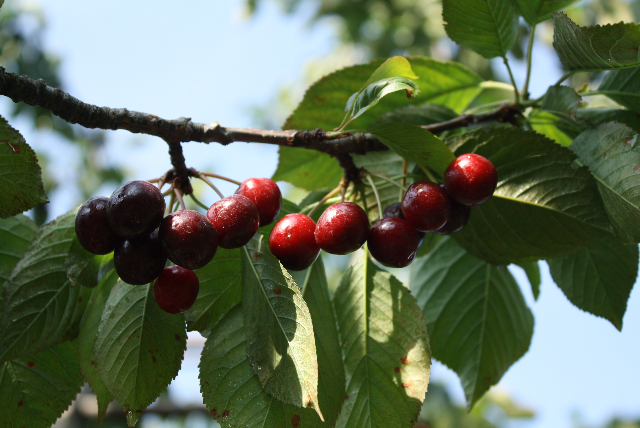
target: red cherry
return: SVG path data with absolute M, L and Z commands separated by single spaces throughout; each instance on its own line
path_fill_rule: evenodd
M 451 163 L 445 172 L 444 179 L 444 184 L 448 194 L 454 200 L 464 205 L 472 206 L 482 204 L 492 196 L 497 186 L 497 172 L 492 162 L 482 156 L 475 154 L 466 154 L 458 157 Z
M 115 190 L 110 197 L 107 207 L 108 220 L 115 233 L 124 238 L 132 238 L 148 234 L 159 226 L 164 216 L 165 206 L 165 201 L 159 189 L 147 181 L 136 180 L 125 183 Z
M 406 220 L 406 219 L 402 211 L 402 203 L 395 203 L 386 207 L 383 211 L 383 218 L 389 217 L 393 217 L 403 219 L 401 220 Z M 419 241 L 418 248 L 422 245 L 426 232 L 416 231 L 419 237 Z
M 108 198 L 104 197 L 94 197 L 86 201 L 80 208 L 77 213 L 75 221 L 75 231 L 78 241 L 85 249 L 91 253 L 101 255 L 107 254 L 113 251 L 118 243 L 121 239 L 112 229 L 108 222 L 107 211 Z
M 451 234 L 460 231 L 467 224 L 470 217 L 471 207 L 466 205 L 461 204 L 450 198 L 450 214 L 446 223 L 439 229 L 435 232 L 436 234 L 445 235 Z M 444 188 L 443 183 L 440 187 Z
M 365 212 L 359 205 L 349 202 L 343 202 L 331 205 L 325 210 L 318 220 L 315 230 L 315 239 L 320 248 L 331 254 L 347 254 L 357 250 L 366 242 L 370 227 L 368 218 Z
M 153 291 L 154 297 L 159 307 L 164 311 L 173 314 L 183 312 L 190 308 L 196 300 L 199 289 L 199 281 L 197 275 L 192 271 L 179 266 L 171 266 L 164 269 L 153 285 Z
M 182 210 L 170 214 L 163 219 L 158 234 L 164 249 L 172 262 L 184 268 L 191 270 L 202 268 L 211 261 L 217 251 L 217 233 L 211 222 L 199 212 L 191 210 Z
M 379 262 L 387 267 L 400 268 L 408 266 L 414 259 L 419 245 L 420 239 L 417 232 L 408 221 L 395 217 L 386 217 L 376 222 L 370 231 L 367 242 L 368 248 L 372 256 Z
M 234 194 L 220 200 L 211 205 L 207 213 L 207 217 L 214 227 L 218 236 L 218 245 L 223 248 L 227 249 L 238 248 L 248 243 L 258 230 L 259 224 L 259 214 L 255 204 L 245 196 Z
M 158 277 L 164 269 L 167 259 L 166 255 L 158 238 L 158 233 L 154 230 L 151 234 L 123 240 L 116 247 L 114 251 L 114 267 L 119 277 L 125 282 L 132 285 L 144 285 L 149 283 Z
M 271 252 L 281 263 L 287 270 L 303 270 L 310 266 L 316 259 L 320 252 L 320 248 L 316 242 L 314 234 L 316 226 L 315 222 L 309 217 L 303 214 L 297 213 L 286 215 L 277 222 L 272 230 L 269 239 L 269 244 Z
M 245 196 L 251 200 L 256 206 L 258 210 L 260 219 L 259 224 L 262 226 L 269 224 L 277 217 L 280 211 L 282 203 L 282 196 L 279 188 L 275 182 L 268 178 L 251 178 L 244 181 L 236 191 L 235 193 Z
M 416 230 L 424 232 L 431 232 L 440 229 L 448 220 L 450 208 L 449 198 L 444 190 L 437 184 L 427 180 L 422 180 L 414 183 L 409 187 L 402 202 L 402 211 L 406 219 Z

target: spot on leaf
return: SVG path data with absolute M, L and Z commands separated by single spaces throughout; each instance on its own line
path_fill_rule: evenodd
M 18 407 L 22 407 L 24 403 L 23 404 L 23 400 L 20 400 L 18 403 Z
M 403 365 L 407 365 L 409 364 L 408 359 L 408 357 L 404 356 L 406 357 L 401 357 L 400 359 Z
M 221 416 L 224 419 L 228 417 L 230 413 L 229 410 L 224 410 Z
M 177 341 L 181 341 L 181 336 L 179 334 L 175 334 L 174 336 Z
M 295 428 L 299 427 L 300 423 L 300 417 L 298 414 L 294 414 L 292 420 L 292 426 Z
M 280 295 L 281 295 L 282 291 L 281 290 L 277 285 L 274 285 L 274 289 L 273 290 L 275 294 Z
M 350 396 L 347 394 L 345 394 L 345 398 L 344 396 L 345 401 L 349 400 Z
M 33 368 L 35 365 L 36 364 L 32 361 L 28 361 L 27 363 L 27 367 L 29 368 Z
M 252 255 L 252 256 L 254 260 L 258 260 L 259 256 L 259 253 L 256 251 L 254 251 Z
M 406 389 L 407 388 L 411 388 L 409 387 L 413 386 L 413 381 L 409 380 L 411 381 L 409 381 L 402 383 L 402 387 Z
M 400 367 L 396 366 L 394 369 L 395 372 L 398 373 L 401 371 Z

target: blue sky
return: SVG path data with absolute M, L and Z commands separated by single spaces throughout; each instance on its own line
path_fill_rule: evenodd
M 105 2 L 73 0 L 39 0 L 49 23 L 44 45 L 62 59 L 62 75 L 68 91 L 85 102 L 147 112 L 166 118 L 190 117 L 199 122 L 217 121 L 226 126 L 239 127 L 252 126 L 249 107 L 264 104 L 273 98 L 280 86 L 299 80 L 308 61 L 328 54 L 335 45 L 334 29 L 327 24 L 310 27 L 305 23 L 313 11 L 306 9 L 293 16 L 285 16 L 275 6 L 264 7 L 251 21 L 243 18 L 241 0 L 225 1 L 192 0 L 179 7 L 177 2 L 116 0 Z M 551 280 L 545 266 L 540 299 L 534 302 L 524 277 L 517 272 L 529 305 L 535 314 L 535 331 L 530 351 L 506 373 L 499 387 L 511 393 L 517 401 L 535 409 L 538 415 L 535 420 L 514 425 L 525 427 L 569 427 L 572 411 L 578 411 L 591 423 L 596 424 L 616 415 L 640 418 L 640 363 L 640 293 L 636 287 L 630 299 L 622 333 L 608 323 L 573 307 Z M 277 155 L 275 148 L 237 143 L 228 147 L 190 143 L 185 145 L 185 155 L 190 166 L 227 175 L 240 181 L 250 177 L 271 176 L 276 167 Z M 123 162 L 132 178 L 147 179 L 159 176 L 170 167 L 165 143 L 158 139 L 117 131 L 109 133 L 104 157 L 107 162 Z M 73 181 L 76 160 L 68 144 L 42 132 L 33 133 L 26 122 L 14 121 L 13 125 L 20 130 L 35 150 L 47 152 L 56 163 L 58 177 Z M 170 391 L 184 402 L 201 400 L 197 385 L 197 358 L 187 357 L 184 370 Z M 545 52 L 536 58 L 534 72 L 534 96 L 546 84 L 554 83 L 560 73 L 551 62 L 553 53 Z M 59 215 L 78 202 L 73 186 L 69 184 L 52 196 L 52 210 Z M 462 392 L 456 375 L 436 363 L 432 378 L 448 380 L 453 394 L 462 402 Z M 0 113 L 6 115 L 10 100 L 0 102 Z M 234 187 L 222 185 L 223 194 L 233 193 Z M 100 193 L 108 194 L 114 189 L 106 187 Z

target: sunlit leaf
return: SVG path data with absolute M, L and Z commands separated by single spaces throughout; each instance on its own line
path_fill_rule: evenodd
M 619 104 L 637 113 L 640 113 L 640 67 L 636 67 L 626 69 L 609 71 L 606 75 L 597 91 L 607 96 Z
M 515 0 L 520 13 L 528 24 L 532 26 L 541 22 L 551 19 L 553 12 L 565 8 L 578 0 Z
M 298 187 L 311 191 L 324 188 L 334 188 L 339 184 L 343 174 L 343 170 L 335 159 L 324 153 L 300 148 L 280 147 L 278 152 L 279 156 L 278 166 L 272 178 L 275 181 L 285 181 Z

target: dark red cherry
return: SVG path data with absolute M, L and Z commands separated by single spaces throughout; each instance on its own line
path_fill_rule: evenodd
M 153 230 L 152 234 L 123 240 L 114 250 L 114 266 L 119 277 L 125 282 L 132 285 L 142 285 L 150 283 L 161 274 L 166 264 L 167 259 L 166 255 L 158 238 L 157 232 Z
M 120 186 L 112 194 L 107 205 L 108 220 L 115 233 L 124 238 L 130 238 L 144 235 L 149 233 L 158 227 L 164 216 L 165 201 L 159 189 L 152 184 L 146 181 L 137 180 L 128 182 Z
M 315 222 L 309 217 L 303 214 L 297 213 L 286 215 L 277 222 L 272 230 L 269 239 L 269 244 L 271 252 L 281 263 L 287 270 L 303 270 L 310 266 L 316 259 L 320 252 L 320 248 L 316 242 L 314 234 L 316 226 Z
M 120 239 L 110 226 L 107 217 L 107 211 L 108 197 L 94 197 L 86 201 L 80 208 L 77 213 L 75 221 L 75 233 L 80 244 L 88 251 L 94 254 L 101 255 L 107 254 L 113 251 Z
M 259 224 L 259 214 L 257 208 L 254 203 L 245 196 L 234 194 L 220 200 L 211 205 L 207 213 L 207 217 L 214 227 L 218 236 L 218 246 L 228 249 L 237 248 L 247 244 L 257 231 Z
M 357 250 L 366 242 L 370 227 L 368 218 L 365 212 L 359 205 L 349 202 L 341 202 L 329 206 L 323 213 L 318 220 L 315 230 L 315 239 L 320 248 L 329 253 L 342 255 L 350 253 Z
M 402 203 L 395 203 L 386 207 L 383 211 L 383 218 L 388 217 L 401 218 L 399 219 L 407 220 L 402 212 Z M 425 236 L 425 232 L 417 231 L 419 240 L 418 249 L 422 244 Z
M 442 235 L 448 235 L 460 231 L 467 224 L 470 217 L 471 207 L 466 205 L 461 204 L 450 198 L 450 213 L 447 222 L 439 229 L 435 233 Z M 440 186 L 444 189 L 444 184 Z
M 262 226 L 269 224 L 277 217 L 280 211 L 282 203 L 282 196 L 279 188 L 275 182 L 268 178 L 251 178 L 244 181 L 236 191 L 235 193 L 245 196 L 251 200 L 257 207 L 259 214 L 259 225 Z
M 414 260 L 420 239 L 417 232 L 408 221 L 395 217 L 386 217 L 376 222 L 370 231 L 367 243 L 369 251 L 374 258 L 383 265 L 388 267 L 399 268 L 406 267 Z
M 217 250 L 217 233 L 211 222 L 199 212 L 191 210 L 182 210 L 170 214 L 164 218 L 159 229 L 158 235 L 169 260 L 182 267 L 191 270 L 202 268 L 212 260 Z
M 427 180 L 422 180 L 414 183 L 409 187 L 402 202 L 402 211 L 406 219 L 416 230 L 424 232 L 431 232 L 440 229 L 448 220 L 450 208 L 449 198 L 444 190 L 437 184 Z
M 492 196 L 496 188 L 498 179 L 496 170 L 492 162 L 482 156 L 475 154 L 464 154 L 455 159 L 449 166 L 445 172 L 444 179 L 444 184 L 448 194 L 454 200 L 464 205 L 473 206 L 481 204 L 485 202 Z
M 190 308 L 196 300 L 199 290 L 199 281 L 197 275 L 192 271 L 179 266 L 171 266 L 164 269 L 153 285 L 153 294 L 157 304 L 164 311 L 173 314 L 183 312 Z

